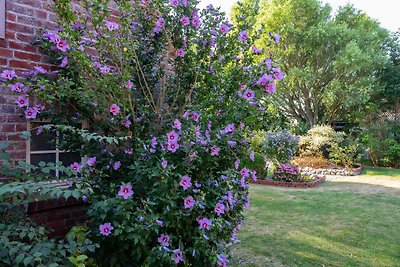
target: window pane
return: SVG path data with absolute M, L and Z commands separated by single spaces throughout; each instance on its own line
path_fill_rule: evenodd
M 70 152 L 66 153 L 60 153 L 59 157 L 59 161 L 62 162 L 63 167 L 64 166 L 68 166 L 76 162 L 80 163 L 81 162 L 81 158 L 79 153 L 77 152 Z
M 37 164 L 42 161 L 47 162 L 45 163 L 51 162 L 55 163 L 56 159 L 56 154 L 54 153 L 49 153 L 47 154 L 32 154 L 31 157 L 31 164 L 35 165 L 39 165 Z
M 32 122 L 31 125 L 31 141 L 30 139 L 31 145 L 31 151 L 56 150 L 56 136 L 55 132 L 49 133 L 44 131 L 44 132 L 39 135 L 37 133 L 38 128 L 43 125 L 47 124 L 48 123 L 40 122 Z

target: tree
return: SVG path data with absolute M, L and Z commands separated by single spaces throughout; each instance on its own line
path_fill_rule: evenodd
M 380 74 L 380 78 L 383 85 L 384 83 L 383 89 L 376 94 L 374 99 L 377 105 L 378 104 L 380 109 L 395 111 L 396 120 L 400 122 L 400 30 L 399 32 L 392 34 L 390 41 L 387 46 L 389 53 L 390 59 L 384 67 Z
M 269 48 L 274 62 L 280 62 L 286 76 L 284 80 L 279 86 L 279 91 L 273 98 L 274 104 L 287 116 L 295 119 L 299 122 L 304 122 L 311 126 L 343 119 L 355 121 L 359 118 L 365 105 L 369 100 L 371 94 L 379 85 L 377 73 L 388 59 L 382 45 L 388 34 L 386 30 L 380 27 L 379 23 L 360 11 L 349 5 L 340 8 L 336 16 L 332 16 L 332 11 L 331 7 L 316 0 L 264 0 L 259 3 L 259 9 L 252 15 L 256 25 L 262 29 L 258 47 L 266 47 L 270 42 L 270 33 L 279 32 L 282 40 L 279 45 Z M 240 14 L 234 8 L 232 13 L 233 21 L 243 19 Z M 244 0 L 240 3 L 245 6 L 251 6 L 252 0 Z

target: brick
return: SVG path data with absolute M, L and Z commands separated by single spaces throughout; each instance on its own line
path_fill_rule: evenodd
M 0 65 L 4 66 L 8 65 L 7 62 L 7 58 L 0 57 Z
M 34 46 L 29 44 L 25 44 L 23 43 L 10 41 L 9 46 L 11 48 L 17 50 L 21 50 L 27 52 L 32 52 L 36 53 L 38 51 L 37 47 Z
M 14 57 L 18 59 L 20 59 L 32 61 L 38 62 L 40 61 L 42 56 L 38 54 L 28 53 L 18 51 L 14 51 Z M 11 65 L 11 62 L 10 63 Z
M 0 114 L 5 114 L 9 113 L 14 114 L 15 112 L 15 108 L 14 106 L 6 105 L 0 105 Z
M 25 25 L 12 22 L 6 22 L 6 27 L 7 31 L 13 31 L 23 33 L 34 34 L 35 32 L 35 28 L 32 26 Z
M 12 57 L 13 54 L 12 50 L 11 50 L 4 48 L 0 48 L 0 57 Z
M 6 13 L 6 21 L 10 21 L 12 22 L 16 21 L 16 17 L 17 17 L 15 13 L 9 11 L 7 12 Z
M 29 69 L 33 68 L 34 65 L 36 65 L 29 62 L 22 60 L 10 60 L 10 64 L 9 62 L 10 67 L 14 68 Z
M 41 19 L 47 20 L 48 18 L 48 13 L 47 11 L 39 10 L 35 10 L 35 17 Z
M 24 5 L 20 4 L 13 0 L 14 1 L 6 1 L 6 12 L 9 11 L 13 11 L 14 13 L 27 15 L 28 16 L 34 16 L 34 11 L 33 7 L 26 5 Z M 39 2 L 37 1 L 30 1 L 30 3 L 35 2 Z
M 16 132 L 20 132 L 25 131 L 27 130 L 27 126 L 25 122 L 24 124 L 15 124 Z
M 36 26 L 37 24 L 37 18 L 35 17 L 20 15 L 18 15 L 16 20 L 18 24 L 22 24 L 30 26 Z
M 16 35 L 15 32 L 10 31 L 6 31 L 6 40 L 14 40 Z
M 23 122 L 26 120 L 20 116 L 22 115 L 18 115 L 16 114 L 14 115 L 8 115 L 7 118 L 7 122 Z
M 3 124 L 1 125 L 0 126 L 0 132 L 5 133 L 10 132 L 12 132 L 10 133 L 15 132 L 15 124 Z
M 33 42 L 36 38 L 36 35 L 27 34 L 21 33 L 16 33 L 15 35 L 15 39 L 20 41 L 24 43 L 29 43 Z

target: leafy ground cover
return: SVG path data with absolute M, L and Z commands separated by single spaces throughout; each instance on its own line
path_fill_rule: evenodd
M 247 219 L 242 226 L 239 237 L 242 242 L 234 247 L 236 266 L 400 266 L 400 234 L 398 230 L 398 223 L 400 219 L 400 189 L 376 185 L 335 182 L 328 182 L 318 188 L 305 190 L 281 188 L 256 185 L 251 185 L 252 204 L 246 215 Z M 378 173 L 382 170 L 368 169 L 365 173 Z

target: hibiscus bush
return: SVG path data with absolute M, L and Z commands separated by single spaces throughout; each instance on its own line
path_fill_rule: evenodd
M 264 137 L 263 148 L 266 155 L 268 159 L 272 160 L 275 164 L 284 163 L 290 163 L 298 149 L 299 139 L 298 137 L 284 130 L 276 132 L 270 132 L 266 133 Z
M 73 190 L 89 204 L 86 238 L 99 245 L 94 252 L 88 251 L 86 255 L 92 264 L 100 266 L 168 266 L 177 264 L 184 266 L 227 266 L 229 262 L 228 244 L 236 241 L 236 233 L 240 226 L 243 208 L 249 206 L 248 180 L 257 178 L 257 171 L 242 163 L 256 159 L 248 141 L 252 131 L 258 124 L 259 112 L 265 112 L 265 98 L 276 91 L 276 83 L 284 77 L 271 54 L 253 44 L 262 29 L 255 29 L 243 22 L 233 25 L 218 10 L 210 6 L 203 10 L 197 9 L 195 0 L 120 1 L 98 0 L 57 0 L 53 5 L 58 16 L 59 28 L 53 31 L 46 31 L 38 40 L 38 44 L 49 53 L 59 69 L 52 71 L 37 67 L 21 76 L 9 70 L 2 71 L 1 79 L 18 97 L 17 104 L 27 119 L 45 119 L 53 123 L 37 128 L 37 134 L 47 131 L 60 132 L 58 144 L 62 150 L 80 152 L 83 160 L 66 167 L 56 165 L 63 171 L 69 190 Z M 276 45 L 279 38 L 271 33 L 271 45 Z

